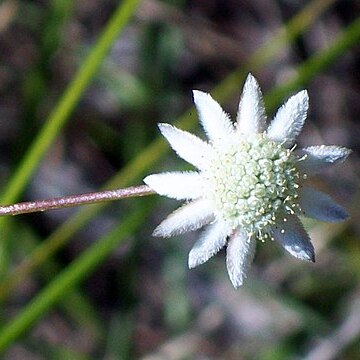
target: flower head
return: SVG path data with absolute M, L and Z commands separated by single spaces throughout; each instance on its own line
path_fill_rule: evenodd
M 248 268 L 253 259 L 257 240 L 264 241 L 269 239 L 278 241 L 291 255 L 302 260 L 315 261 L 314 248 L 298 217 L 302 215 L 324 221 L 335 222 L 344 220 L 348 216 L 346 211 L 326 194 L 304 185 L 307 177 L 330 165 L 344 161 L 351 151 L 340 146 L 314 146 L 295 151 L 294 143 L 303 126 L 308 111 L 308 96 L 306 91 L 302 91 L 293 96 L 280 108 L 269 126 L 265 129 L 266 116 L 261 91 L 254 77 L 250 73 L 245 83 L 235 124 L 210 95 L 199 91 L 194 91 L 194 101 L 199 114 L 200 121 L 209 140 L 206 142 L 188 132 L 180 130 L 168 124 L 158 124 L 161 132 L 179 156 L 197 168 L 197 171 L 181 172 L 170 172 L 151 175 L 145 178 L 144 182 L 157 193 L 180 200 L 186 200 L 185 204 L 167 217 L 154 231 L 154 235 L 165 237 L 180 234 L 209 225 L 191 250 L 189 256 L 189 267 L 192 268 L 205 262 L 223 247 L 227 247 L 227 268 L 231 282 L 236 289 L 242 284 Z

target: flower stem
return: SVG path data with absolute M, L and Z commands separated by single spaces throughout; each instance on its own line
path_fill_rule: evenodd
M 92 204 L 107 201 L 111 201 L 130 197 L 145 196 L 155 194 L 147 185 L 142 185 L 121 189 L 111 190 L 66 196 L 49 199 L 27 202 L 23 202 L 5 206 L 0 206 L 0 216 L 7 215 L 17 215 L 27 213 L 40 212 L 48 210 L 64 208 L 88 204 Z

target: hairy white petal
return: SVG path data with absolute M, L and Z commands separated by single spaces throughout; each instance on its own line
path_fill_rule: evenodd
M 153 233 L 154 236 L 165 237 L 173 236 L 198 229 L 214 220 L 214 217 L 211 205 L 208 200 L 199 199 L 186 204 L 176 210 L 172 213 L 163 221 L 158 226 Z
M 199 265 L 204 263 L 211 257 L 217 253 L 226 243 L 229 232 L 229 228 L 224 223 L 220 221 L 216 221 L 214 224 L 210 225 L 207 230 L 203 232 L 201 236 L 190 251 L 189 256 L 188 262 L 189 268 L 193 268 Z
M 236 230 L 230 237 L 227 248 L 227 254 L 226 261 L 228 273 L 231 281 L 234 287 L 237 288 L 242 285 L 248 269 L 252 262 L 254 257 L 256 245 L 256 238 L 249 238 L 245 233 L 240 230 Z
M 338 204 L 328 195 L 324 193 L 308 187 L 304 187 L 300 190 L 299 197 L 299 203 L 304 216 L 313 218 L 321 221 L 332 222 L 337 222 L 345 220 L 349 216 L 345 209 Z
M 178 129 L 175 127 L 164 123 L 158 125 L 160 130 L 163 135 L 168 141 L 177 154 L 186 161 L 190 163 L 200 169 L 204 167 L 208 162 L 209 156 L 212 152 L 212 147 L 208 144 L 196 136 L 188 132 Z
M 246 80 L 241 98 L 239 105 L 237 116 L 237 131 L 245 135 L 248 135 L 261 132 L 264 130 L 266 118 L 265 111 L 262 94 L 259 86 L 255 78 L 250 74 L 249 74 Z
M 350 154 L 351 150 L 344 147 L 338 146 L 328 146 L 323 145 L 319 146 L 313 146 L 298 150 L 295 151 L 296 156 L 301 160 L 298 163 L 299 170 L 310 175 L 315 174 L 324 169 L 332 165 L 343 162 Z
M 281 143 L 283 143 L 287 146 L 291 146 L 300 132 L 306 119 L 309 102 L 307 91 L 303 90 L 290 98 L 278 111 L 274 119 L 271 123 L 267 131 L 267 137 L 271 140 Z
M 223 110 L 219 104 L 208 94 L 200 91 L 194 90 L 193 92 L 194 100 L 199 116 L 200 121 L 209 139 L 214 142 L 228 140 L 226 139 L 234 133 L 234 128 L 232 123 L 229 117 Z
M 279 224 L 273 229 L 273 235 L 276 240 L 292 255 L 297 258 L 303 260 L 315 262 L 315 255 L 314 248 L 307 233 L 303 227 L 300 221 L 297 216 L 293 215 L 286 215 L 286 221 Z
M 155 174 L 146 177 L 143 181 L 153 190 L 159 194 L 165 196 L 179 200 L 189 200 L 198 198 L 202 195 L 204 183 L 199 173 L 195 172 L 165 172 L 167 173 Z

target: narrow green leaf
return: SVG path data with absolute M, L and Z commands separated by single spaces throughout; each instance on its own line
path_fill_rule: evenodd
M 24 308 L 16 318 L 3 327 L 0 333 L 0 354 L 4 352 L 11 343 L 25 333 L 26 330 L 35 322 L 42 318 L 52 306 L 89 275 L 107 256 L 143 223 L 146 217 L 150 212 L 151 208 L 149 205 L 152 203 L 144 201 L 143 206 L 138 206 L 136 211 L 134 211 L 103 238 L 87 250 L 75 260 L 52 281 L 46 288 L 39 292 L 35 298 Z
M 9 182 L 2 195 L 1 199 L 3 204 L 8 204 L 16 201 L 24 189 L 41 160 L 48 149 L 65 124 L 74 108 L 92 79 L 111 47 L 114 41 L 119 35 L 134 13 L 141 0 L 125 0 L 121 2 L 94 46 L 72 81 L 67 88 L 47 120 L 44 126 L 25 155 Z M 0 219 L 0 231 L 2 235 L 0 246 L 0 276 L 4 273 L 8 262 L 6 242 L 9 225 L 9 219 L 5 217 Z

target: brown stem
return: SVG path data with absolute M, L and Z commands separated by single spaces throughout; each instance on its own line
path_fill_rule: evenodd
M 27 213 L 38 212 L 54 209 L 77 206 L 86 204 L 90 204 L 107 201 L 111 201 L 131 197 L 144 196 L 154 194 L 156 193 L 146 185 L 137 186 L 121 189 L 89 193 L 77 195 L 73 195 L 43 200 L 28 202 L 23 202 L 5 206 L 0 206 L 0 216 L 7 215 L 15 215 Z

